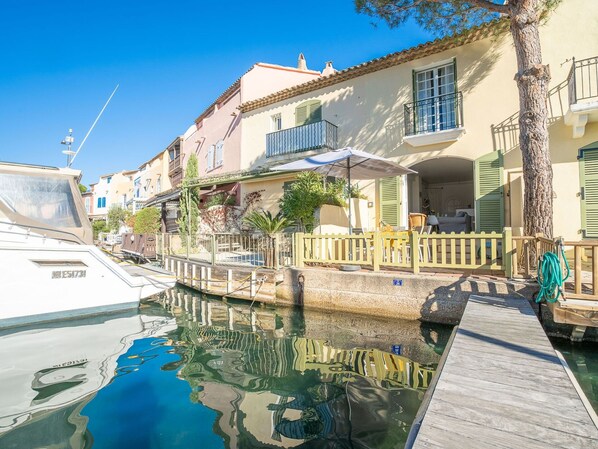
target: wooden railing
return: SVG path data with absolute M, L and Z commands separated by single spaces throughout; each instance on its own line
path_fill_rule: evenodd
M 570 299 L 598 300 L 598 241 L 594 240 L 586 241 L 563 241 L 564 249 L 569 251 L 573 248 L 573 259 L 570 267 L 572 279 L 572 282 L 565 282 L 564 297 Z
M 156 259 L 156 235 L 152 234 L 140 234 L 126 233 L 122 235 L 122 252 L 138 257 L 142 257 L 146 259 Z
M 514 277 L 520 277 L 529 278 L 536 275 L 538 259 L 546 252 L 554 252 L 556 249 L 556 242 L 550 239 L 544 237 L 538 233 L 535 237 L 527 236 L 513 236 L 512 241 L 513 239 L 511 258 L 512 272 Z
M 324 265 L 351 264 L 371 266 L 375 272 L 382 267 L 407 268 L 418 274 L 421 268 L 443 269 L 463 271 L 501 271 L 510 277 L 511 269 L 512 236 L 510 228 L 505 228 L 504 233 L 421 234 L 417 232 L 376 232 L 359 235 L 321 235 L 297 233 L 295 237 L 296 258 L 294 264 L 300 267 L 307 263 Z

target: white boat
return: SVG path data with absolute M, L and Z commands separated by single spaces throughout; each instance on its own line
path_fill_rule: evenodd
M 115 315 L 86 318 L 67 322 L 51 323 L 2 332 L 0 336 L 0 358 L 5 361 L 0 372 L 0 447 L 88 447 L 81 443 L 84 439 L 87 421 L 80 416 L 80 411 L 95 395 L 98 391 L 110 383 L 115 375 L 125 375 L 135 371 L 144 360 L 142 355 L 119 360 L 138 339 L 161 337 L 177 328 L 175 319 L 170 316 L 141 315 L 136 312 L 125 312 Z
M 93 232 L 87 216 L 78 186 L 80 171 L 68 168 L 58 168 L 5 163 L 0 163 L 0 328 L 129 309 L 138 307 L 140 300 L 172 287 L 175 283 L 174 278 L 155 272 L 141 270 L 141 275 L 132 276 L 93 245 Z

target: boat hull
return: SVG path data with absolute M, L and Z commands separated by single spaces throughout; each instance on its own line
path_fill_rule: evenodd
M 10 327 L 41 322 L 113 312 L 136 308 L 141 300 L 173 286 L 174 280 L 131 275 L 94 246 L 88 245 L 70 245 L 64 244 L 32 247 L 25 245 L 6 247 L 0 247 L 0 288 L 3 292 L 0 296 L 0 328 Z

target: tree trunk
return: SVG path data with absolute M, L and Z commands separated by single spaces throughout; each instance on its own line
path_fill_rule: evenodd
M 523 172 L 525 192 L 524 203 L 524 224 L 525 234 L 533 236 L 537 233 L 542 233 L 548 237 L 553 237 L 553 188 L 552 183 L 553 175 L 549 148 L 547 119 L 548 115 L 547 98 L 550 78 L 549 67 L 542 64 L 542 59 L 538 26 L 540 18 L 539 0 L 512 0 L 508 3 L 511 29 L 517 58 L 518 71 L 515 77 L 519 90 L 520 110 L 519 122 L 520 132 L 519 140 L 523 163 Z

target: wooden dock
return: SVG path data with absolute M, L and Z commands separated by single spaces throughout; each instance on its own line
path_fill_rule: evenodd
M 553 348 L 528 302 L 521 299 L 505 299 L 471 296 L 441 371 L 413 445 L 415 449 L 430 448 L 456 449 L 469 448 L 583 448 L 598 447 L 598 430 L 592 418 L 595 414 L 586 408 L 572 381 Z

